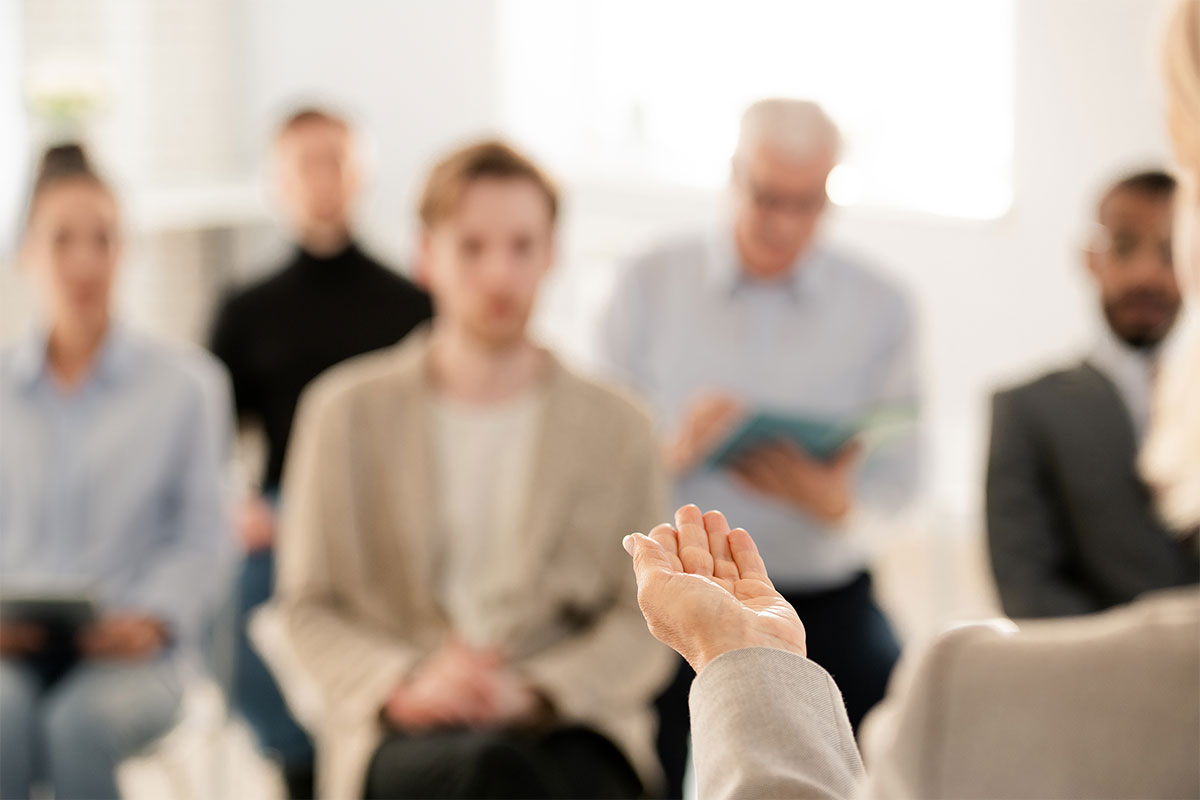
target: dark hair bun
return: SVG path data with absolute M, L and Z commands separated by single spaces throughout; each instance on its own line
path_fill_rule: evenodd
M 94 177 L 95 175 L 82 144 L 72 142 L 52 146 L 46 149 L 41 158 L 37 178 L 39 184 L 61 178 L 76 176 L 85 176 Z

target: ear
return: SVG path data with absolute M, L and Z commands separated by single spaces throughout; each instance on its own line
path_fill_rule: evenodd
M 1089 246 L 1084 249 L 1083 253 L 1085 265 L 1089 273 L 1094 280 L 1099 280 L 1100 260 L 1100 256 L 1095 249 Z
M 432 252 L 431 236 L 428 230 L 422 229 L 416 252 L 416 258 L 413 273 L 414 282 L 426 290 L 430 290 L 430 268 Z

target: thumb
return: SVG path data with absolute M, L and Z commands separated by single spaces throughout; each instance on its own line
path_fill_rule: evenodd
M 623 541 L 626 550 L 633 558 L 633 565 L 639 588 L 652 575 L 656 573 L 670 573 L 674 571 L 670 559 L 665 550 L 657 541 L 640 533 L 635 533 L 625 537 Z

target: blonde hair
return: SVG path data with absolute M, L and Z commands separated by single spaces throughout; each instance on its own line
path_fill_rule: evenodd
M 1176 156 L 1183 170 L 1175 231 L 1176 266 L 1185 295 L 1185 314 L 1163 363 L 1155 394 L 1153 423 L 1141 455 L 1140 467 L 1148 482 L 1157 490 L 1159 509 L 1166 522 L 1182 532 L 1200 523 L 1200 340 L 1200 256 L 1195 245 L 1200 244 L 1200 149 L 1196 146 L 1200 138 L 1200 0 L 1179 0 L 1168 25 L 1164 42 L 1165 88 L 1172 125 L 1192 140 L 1181 142 L 1176 135 Z
M 534 162 L 505 142 L 498 140 L 486 140 L 461 148 L 448 155 L 433 168 L 423 189 L 419 203 L 419 214 L 422 225 L 428 231 L 454 213 L 463 195 L 471 184 L 482 179 L 521 180 L 529 181 L 545 196 L 552 225 L 557 220 L 559 206 L 559 192 L 553 180 Z
M 841 136 L 836 125 L 821 107 L 813 101 L 785 98 L 766 98 L 751 104 L 742 114 L 736 157 L 745 157 L 754 147 L 765 144 L 779 151 L 786 156 L 800 159 L 831 154 L 836 160 L 841 147 Z
M 1194 137 L 1200 137 L 1200 0 L 1178 0 L 1167 26 L 1163 49 L 1163 63 L 1168 112 L 1182 115 L 1181 122 Z M 1194 151 L 1175 154 L 1193 162 L 1181 164 L 1194 176 L 1200 172 L 1200 153 Z

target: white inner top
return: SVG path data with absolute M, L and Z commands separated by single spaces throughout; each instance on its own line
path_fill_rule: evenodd
M 519 541 L 519 530 L 530 491 L 539 419 L 544 402 L 543 392 L 533 390 L 497 405 L 472 405 L 438 396 L 433 402 L 435 483 L 440 531 L 438 582 L 439 598 L 459 634 L 472 644 L 486 647 L 496 627 L 489 622 L 489 613 L 496 605 L 500 577 L 489 571 L 493 550 L 499 543 Z

